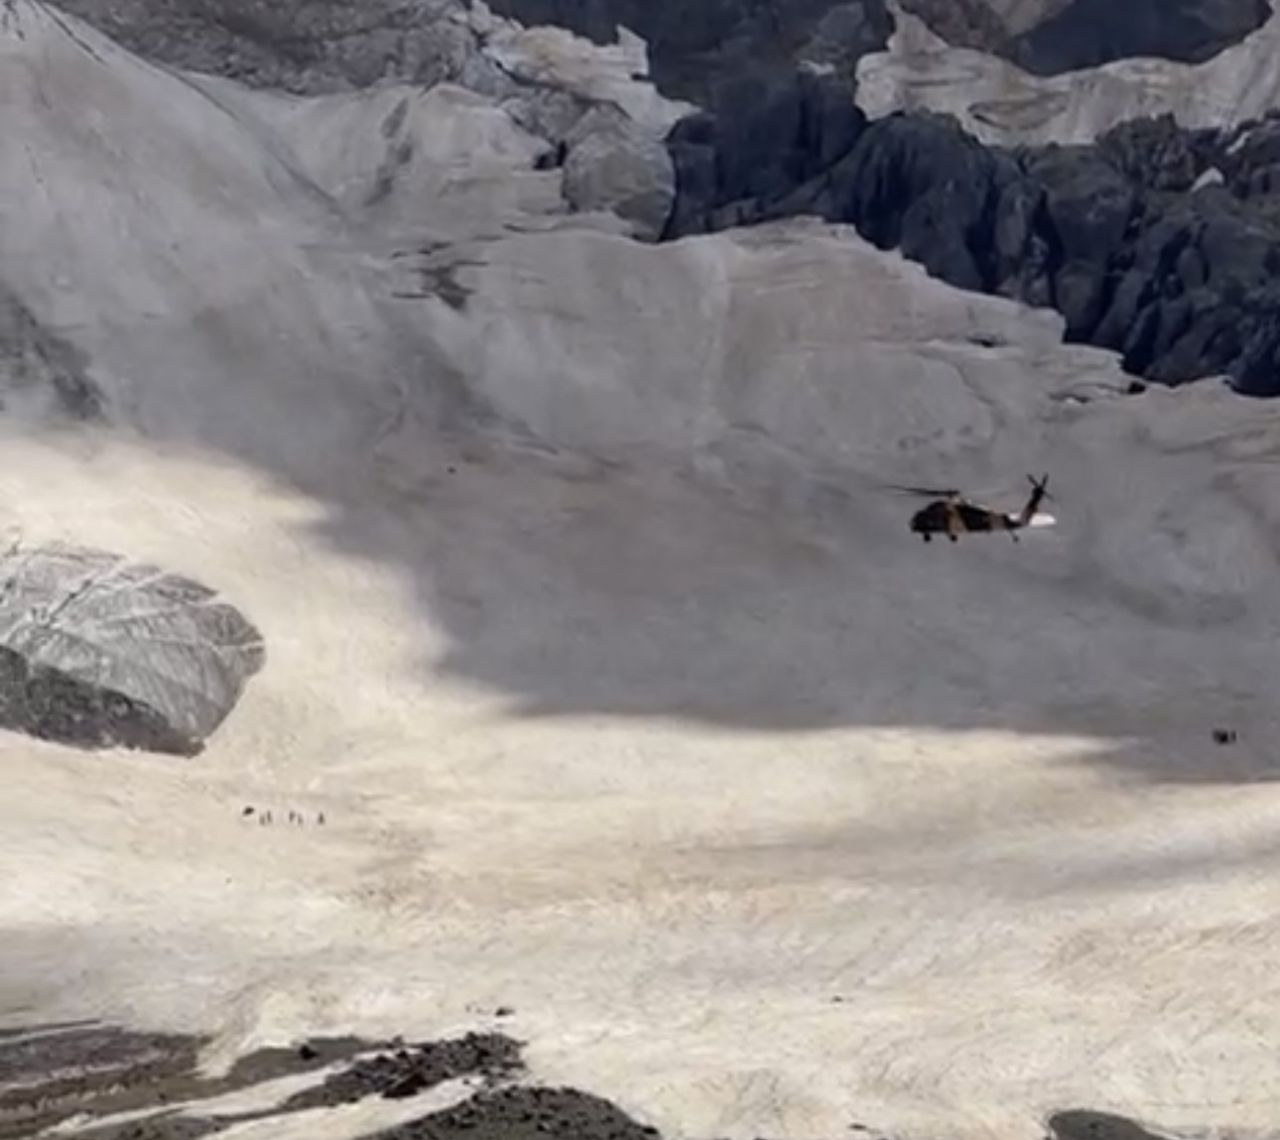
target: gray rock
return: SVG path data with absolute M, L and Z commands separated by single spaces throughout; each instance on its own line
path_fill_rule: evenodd
M 237 610 L 198 582 L 104 552 L 71 545 L 27 549 L 15 547 L 0 558 L 0 726 L 42 738 L 90 749 L 119 746 L 186 755 L 195 754 L 232 709 L 249 677 L 259 670 L 265 657 L 261 635 Z
M 884 0 L 721 0 L 692 6 L 664 0 L 495 0 L 494 10 L 531 24 L 553 22 L 600 40 L 613 40 L 623 24 L 648 40 L 653 75 L 667 93 L 701 100 L 707 110 L 672 129 L 663 161 L 651 141 L 577 92 L 510 73 L 485 55 L 484 29 L 458 21 L 461 0 L 373 0 L 357 7 L 334 0 L 62 0 L 65 5 L 144 55 L 265 85 L 306 92 L 364 85 L 386 76 L 418 82 L 463 81 L 496 97 L 521 124 L 556 145 L 573 134 L 576 145 L 550 151 L 552 163 L 564 154 L 564 194 L 578 209 L 616 209 L 652 237 L 671 202 L 663 235 L 673 237 L 804 212 L 854 224 L 880 246 L 896 246 L 948 282 L 1055 306 L 1066 315 L 1069 337 L 1115 347 L 1141 374 L 1173 384 L 1227 370 L 1243 392 L 1280 394 L 1273 281 L 1280 262 L 1280 122 L 1266 119 L 1227 139 L 1210 132 L 1186 132 L 1170 119 L 1124 124 L 1091 147 L 1004 154 L 985 149 L 942 117 L 896 115 L 870 126 L 852 101 L 852 69 L 861 54 L 883 46 L 893 27 Z M 1266 0 L 1139 0 L 1126 5 L 1090 0 L 1050 4 L 1011 31 L 999 6 L 984 0 L 903 0 L 944 35 L 1052 71 L 1134 54 L 1201 60 L 1256 28 L 1271 10 Z M 796 68 L 802 59 L 821 66 L 822 74 Z M 1221 184 L 1205 184 L 1210 169 L 1221 171 Z
M 1126 58 L 1149 56 L 1191 63 L 1204 62 L 1260 27 L 1272 13 L 1268 0 L 1125 0 L 1074 0 L 1066 8 L 1014 39 L 1003 53 L 1030 72 L 1041 75 L 1058 74 Z
M 1023 171 L 1035 182 L 1045 188 L 1045 211 L 1063 259 L 1101 265 L 1119 245 L 1137 208 L 1139 189 L 1096 148 L 1051 146 L 1042 150 L 1026 152 L 1021 164 Z
M 860 55 L 883 48 L 894 27 L 885 0 L 712 0 L 697 4 L 674 0 L 493 0 L 493 9 L 528 24 L 556 24 L 600 42 L 612 42 L 621 24 L 641 35 L 650 46 L 653 75 L 663 92 L 710 106 L 721 85 L 743 75 L 778 78 L 802 60 L 831 64 L 843 78 L 851 78 Z M 1258 28 L 1271 12 L 1267 0 L 1072 0 L 1039 4 L 1030 17 L 1011 26 L 1004 19 L 1008 5 L 982 0 L 900 0 L 903 10 L 919 18 L 948 43 L 1001 55 L 1038 74 L 1053 74 L 1133 56 L 1153 56 L 1192 62 L 1206 60 Z
M 1002 19 L 984 0 L 900 0 L 903 10 L 919 18 L 934 32 L 949 44 L 959 47 L 966 47 L 1007 56 L 1011 51 L 1015 41 Z
M 1280 177 L 1280 119 L 1251 124 L 1234 133 L 1183 130 L 1170 117 L 1124 124 L 1091 146 L 1028 148 L 1012 153 L 982 146 L 947 115 L 896 113 L 859 129 L 846 155 L 830 163 L 812 137 L 744 102 L 713 115 L 694 116 L 679 124 L 669 140 L 679 173 L 679 194 L 670 231 L 673 235 L 807 213 L 851 224 L 880 248 L 896 248 L 951 284 L 1055 307 L 1066 317 L 1066 338 L 1117 350 L 1131 372 L 1171 385 L 1227 373 L 1239 391 L 1254 395 L 1280 395 Z M 751 160 L 770 136 L 785 161 Z M 1203 173 L 1222 169 L 1223 184 L 1206 186 Z
M 609 210 L 632 224 L 637 237 L 654 241 L 662 234 L 675 198 L 675 166 L 663 142 L 616 108 L 602 105 L 592 109 L 575 124 L 566 137 L 567 152 L 564 164 L 563 194 L 573 208 L 580 211 Z
M 1137 188 L 1095 148 L 1055 146 L 1025 155 L 1021 165 L 1025 174 L 1044 191 L 1040 228 L 1052 253 L 1048 265 L 1053 303 L 1066 319 L 1066 338 L 1073 341 L 1089 341 L 1105 311 L 1106 291 L 1113 269 L 1112 260 L 1127 233 L 1138 204 Z
M 1052 1113 L 1047 1123 L 1051 1140 L 1165 1140 L 1164 1136 L 1147 1130 L 1131 1119 L 1113 1114 L 1089 1110 L 1074 1109 Z
M 1212 131 L 1190 131 L 1180 127 L 1171 113 L 1120 124 L 1099 138 L 1098 147 L 1101 157 L 1124 176 L 1148 190 L 1171 191 L 1188 191 L 1211 167 L 1217 147 L 1217 133 Z
M 856 73 L 856 65 L 862 55 L 882 49 L 893 26 L 892 19 L 884 5 L 866 3 L 861 0 L 853 0 L 832 8 L 819 19 L 794 53 L 798 61 L 824 65 L 833 69 L 836 73 L 852 78 Z
M 602 43 L 613 41 L 621 24 L 642 37 L 649 47 L 651 75 L 664 94 L 711 107 L 724 85 L 742 77 L 766 80 L 786 77 L 802 59 L 832 64 L 847 81 L 861 55 L 884 47 L 895 26 L 883 0 L 724 0 L 690 3 L 686 0 L 491 0 L 493 10 L 529 25 L 555 24 Z
M 1031 6 L 1030 19 L 1005 22 L 1007 4 L 998 5 L 987 0 L 900 0 L 903 10 L 921 19 L 934 33 L 953 46 L 972 48 L 1004 57 L 1036 75 L 1054 75 L 1134 57 L 1155 57 L 1191 63 L 1202 62 L 1244 39 L 1268 18 L 1272 9 L 1266 0 L 1129 0 L 1124 4 L 1106 0 L 1046 0 Z
M 1017 193 L 1016 184 L 1024 179 L 1013 160 L 988 149 L 963 133 L 948 115 L 891 115 L 868 126 L 848 155 L 820 179 L 810 209 L 830 219 L 852 222 L 864 236 L 881 248 L 900 248 L 904 255 L 922 263 L 933 275 L 965 288 L 996 291 L 1017 265 L 1001 261 L 995 230 L 999 200 Z M 1016 229 L 1002 239 L 1009 248 L 1026 244 Z

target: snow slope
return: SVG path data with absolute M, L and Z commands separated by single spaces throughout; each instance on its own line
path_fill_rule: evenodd
M 143 63 L 33 0 L 9 0 L 0 37 L 0 276 L 39 320 L 75 342 L 104 393 L 108 425 L 6 432 L 0 524 L 34 542 L 67 537 L 196 575 L 244 610 L 265 635 L 268 664 L 197 763 L 129 754 L 86 756 L 12 736 L 0 737 L 0 1012 L 16 1023 L 87 1017 L 218 1034 L 213 1066 L 258 1043 L 324 1032 L 431 1036 L 476 1026 L 476 1009 L 507 1005 L 538 1079 L 578 1084 L 677 1137 L 835 1137 L 859 1120 L 885 1136 L 1040 1137 L 1046 1112 L 1076 1105 L 1126 1112 L 1172 1129 L 1271 1127 L 1280 1014 L 1269 996 L 1280 960 L 1272 694 L 1277 621 L 1276 411 L 1210 384 L 1130 398 L 1110 356 L 1061 344 L 1057 318 L 951 289 L 841 230 L 800 222 L 649 247 L 564 211 L 527 165 L 535 143 L 456 91 L 398 92 L 422 147 L 381 215 L 362 190 L 382 152 L 363 133 L 399 104 L 387 93 L 293 106 L 288 116 Z M 951 484 L 1017 506 L 1029 472 L 1050 471 L 1059 527 L 1025 536 L 921 545 L 890 482 Z M 326 814 L 325 826 L 261 827 L 241 816 L 243 807 Z M 339 1112 L 308 1123 L 307 1136 L 357 1136 L 367 1119 Z M 481 150 L 468 183 L 455 139 Z M 1239 730 L 1233 749 L 1211 743 L 1216 724 Z

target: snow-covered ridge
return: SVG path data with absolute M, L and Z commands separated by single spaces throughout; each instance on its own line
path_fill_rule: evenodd
M 1171 112 L 1186 127 L 1223 127 L 1235 125 L 1280 107 L 1280 10 L 1245 40 L 1201 64 L 1192 65 L 1153 59 L 1129 59 L 1049 78 L 1033 77 L 1010 63 L 983 52 L 948 46 L 917 18 L 895 9 L 897 28 L 886 51 L 864 56 L 858 65 L 858 104 L 874 118 L 896 110 L 932 110 L 953 113 L 967 130 L 987 143 L 1086 143 L 1123 120 Z

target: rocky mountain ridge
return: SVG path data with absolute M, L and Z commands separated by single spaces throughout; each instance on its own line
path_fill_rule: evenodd
M 1155 18 L 1149 4 L 1095 10 L 1086 0 L 1037 7 L 910 0 L 899 10 L 879 0 L 704 6 L 692 22 L 683 8 L 591 0 L 503 0 L 494 9 L 531 25 L 553 24 L 616 45 L 620 84 L 647 73 L 646 46 L 621 30 L 633 26 L 649 37 L 648 52 L 658 89 L 697 97 L 701 111 L 677 103 L 615 106 L 619 88 L 570 89 L 538 78 L 537 44 L 549 29 L 516 25 L 458 0 L 384 0 L 356 11 L 313 0 L 270 12 L 229 0 L 212 7 L 173 0 L 159 12 L 141 5 L 98 9 L 94 0 L 67 0 L 68 6 L 147 54 L 191 67 L 300 91 L 364 85 L 392 76 L 423 84 L 452 82 L 500 100 L 517 121 L 549 141 L 551 165 L 563 165 L 563 193 L 571 209 L 618 211 L 641 237 L 669 239 L 803 213 L 852 224 L 882 247 L 899 247 L 950 283 L 1056 308 L 1066 317 L 1067 337 L 1119 351 L 1135 376 L 1175 384 L 1226 373 L 1240 392 L 1262 396 L 1280 394 L 1280 299 L 1270 278 L 1279 261 L 1274 119 L 1192 129 L 1157 115 L 1068 147 L 1024 145 L 1005 129 L 1003 146 L 982 146 L 951 119 L 914 111 L 885 113 L 882 62 L 903 21 L 922 19 L 956 43 L 976 45 L 1043 73 L 1099 62 L 1109 52 L 1162 54 L 1171 59 L 1203 60 L 1256 31 L 1271 15 L 1264 0 L 1219 3 Z M 877 91 L 875 122 L 850 99 L 855 71 Z
M 920 19 L 950 44 L 998 55 L 1038 75 L 1052 75 L 1140 55 L 1189 62 L 1207 60 L 1261 26 L 1271 14 L 1269 0 L 1145 0 L 1119 6 L 1092 0 L 761 0 L 718 0 L 693 7 L 663 0 L 492 0 L 375 0 L 355 7 L 335 0 L 292 0 L 271 6 L 243 0 L 64 0 L 63 9 L 97 26 L 121 44 L 146 57 L 191 70 L 228 76 L 252 85 L 308 93 L 357 88 L 385 79 L 424 84 L 462 78 L 470 54 L 465 13 L 492 11 L 531 27 L 554 24 L 600 44 L 614 43 L 629 30 L 647 43 L 655 82 L 668 95 L 705 103 L 723 82 L 749 75 L 775 75 L 807 60 L 849 74 L 863 55 L 883 49 L 903 13 Z
M 818 81 L 800 77 L 794 98 L 811 108 L 789 146 L 760 156 L 750 146 L 761 133 L 753 118 L 724 130 L 710 117 L 681 122 L 670 137 L 680 186 L 668 237 L 806 213 L 851 224 L 883 249 L 897 248 L 949 283 L 1055 308 L 1066 317 L 1066 338 L 1118 351 L 1133 374 L 1171 385 L 1226 373 L 1238 391 L 1255 396 L 1280 395 L 1280 164 L 1280 116 L 1224 132 L 1183 130 L 1168 116 L 1120 125 L 1092 146 L 984 148 L 948 116 L 895 114 L 870 123 Z

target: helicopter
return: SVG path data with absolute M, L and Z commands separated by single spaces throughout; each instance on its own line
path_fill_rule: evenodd
M 1040 503 L 1049 496 L 1047 491 L 1048 473 L 1039 478 L 1027 475 L 1033 489 L 1022 509 L 1015 515 L 976 504 L 963 497 L 958 490 L 903 487 L 898 488 L 910 494 L 938 496 L 912 516 L 909 526 L 912 533 L 919 534 L 924 542 L 931 542 L 934 534 L 945 533 L 951 542 L 957 542 L 961 533 L 971 533 L 1004 531 L 1009 533 L 1012 540 L 1018 541 L 1017 531 L 1027 527 L 1045 527 L 1055 525 L 1054 515 L 1039 512 Z

